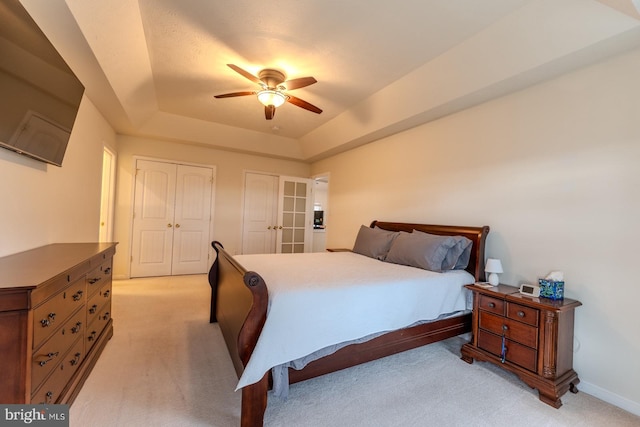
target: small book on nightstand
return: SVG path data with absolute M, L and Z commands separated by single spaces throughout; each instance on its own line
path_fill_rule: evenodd
M 487 282 L 475 282 L 474 285 L 484 289 L 493 288 L 494 286 Z

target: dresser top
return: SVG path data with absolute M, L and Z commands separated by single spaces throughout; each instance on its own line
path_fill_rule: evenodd
M 60 243 L 47 245 L 0 258 L 0 289 L 23 288 L 34 288 L 60 274 L 76 267 L 89 259 L 106 251 L 115 246 L 117 242 L 108 242 L 100 243 L 94 242 L 92 243 Z

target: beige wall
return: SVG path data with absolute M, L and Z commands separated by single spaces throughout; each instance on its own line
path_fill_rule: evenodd
M 636 281 L 640 217 L 640 49 L 605 62 L 439 120 L 314 164 L 311 173 L 330 172 L 328 247 L 352 247 L 358 227 L 374 219 L 451 224 L 491 225 L 487 254 L 502 259 L 505 272 L 500 279 L 505 283 L 533 282 L 553 269 L 565 271 L 567 297 L 579 299 L 584 305 L 576 311 L 574 367 L 583 381 L 580 388 L 640 414 L 639 370 L 637 360 L 640 349 L 637 327 L 632 315 L 640 298 L 640 287 Z
M 69 242 L 94 241 L 98 240 L 103 145 L 114 147 L 115 135 L 112 129 L 88 98 L 84 96 L 61 168 L 29 159 L 7 150 L 0 149 L 0 199 L 2 203 L 0 210 L 0 256 L 14 253 L 55 242 Z
M 502 258 L 505 271 L 501 281 L 509 283 L 532 282 L 552 269 L 565 271 L 568 297 L 580 299 L 585 304 L 576 311 L 575 366 L 582 380 L 581 389 L 640 414 L 640 390 L 636 384 L 640 343 L 632 314 L 640 294 L 640 287 L 635 283 L 637 244 L 640 239 L 640 199 L 637 192 L 640 185 L 640 98 L 639 93 L 640 51 L 636 51 L 314 164 L 312 168 L 305 164 L 141 138 L 115 136 L 113 130 L 85 96 L 61 169 L 43 164 L 0 149 L 0 256 L 51 243 L 98 240 L 102 146 L 118 147 L 118 173 L 115 239 L 120 242 L 116 258 L 115 276 L 128 272 L 133 155 L 138 155 L 217 166 L 214 236 L 234 252 L 240 248 L 243 172 L 247 170 L 301 176 L 330 172 L 328 247 L 352 246 L 358 226 L 373 219 L 458 224 L 491 225 L 487 255 Z
M 216 166 L 215 198 L 213 232 L 213 239 L 220 241 L 232 253 L 237 253 L 241 246 L 242 212 L 242 200 L 245 171 L 263 172 L 284 175 L 310 177 L 310 166 L 306 163 L 268 158 L 213 149 L 204 147 L 165 141 L 126 136 L 118 136 L 118 176 L 115 219 L 115 240 L 120 242 L 114 261 L 114 277 L 128 277 L 129 272 L 131 217 L 132 194 L 133 190 L 132 171 L 135 156 Z

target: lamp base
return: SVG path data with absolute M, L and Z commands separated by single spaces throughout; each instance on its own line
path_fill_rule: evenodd
M 490 273 L 488 279 L 489 284 L 490 284 L 493 286 L 497 286 L 499 283 L 499 278 L 497 274 L 495 273 Z

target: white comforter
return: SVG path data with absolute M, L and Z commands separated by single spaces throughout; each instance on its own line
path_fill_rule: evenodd
M 259 381 L 271 367 L 294 360 L 331 345 L 364 337 L 374 333 L 399 329 L 423 320 L 433 320 L 443 314 L 467 309 L 466 290 L 463 285 L 475 282 L 473 276 L 461 270 L 438 273 L 380 261 L 350 252 L 321 253 L 240 255 L 233 257 L 249 271 L 256 271 L 265 279 L 269 294 L 269 304 L 266 321 L 253 353 L 239 381 L 236 390 Z

